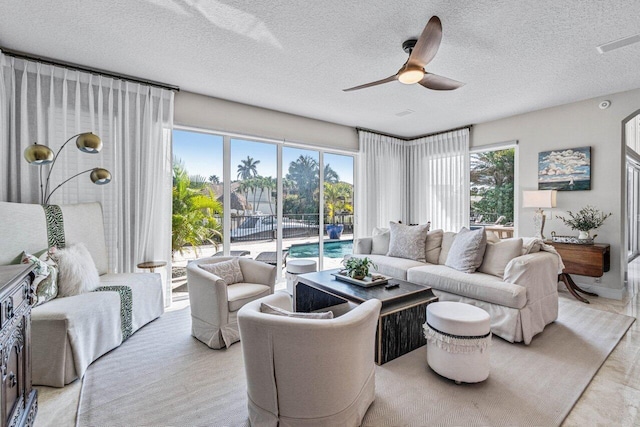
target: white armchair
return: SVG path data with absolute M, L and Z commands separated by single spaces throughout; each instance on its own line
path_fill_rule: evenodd
M 368 408 L 375 398 L 375 371 L 374 354 L 376 327 L 381 307 L 380 300 L 369 300 L 343 315 L 333 319 L 305 319 L 282 316 L 260 312 L 260 306 L 262 302 L 288 310 L 292 308 L 290 295 L 280 292 L 247 304 L 237 313 L 247 381 L 248 408 L 251 425 L 268 426 L 336 426 L 356 426 L 360 424 Z
M 237 311 L 246 303 L 273 293 L 275 284 L 276 272 L 276 267 L 250 259 L 239 257 L 239 263 L 245 282 L 228 285 L 219 277 L 201 268 L 202 264 L 212 264 L 233 259 L 233 257 L 212 257 L 196 260 L 187 265 L 187 276 L 192 322 L 192 335 L 211 348 L 216 349 L 227 347 L 240 340 L 237 322 Z

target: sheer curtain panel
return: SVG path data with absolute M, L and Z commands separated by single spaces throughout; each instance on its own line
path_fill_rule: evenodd
M 356 236 L 370 236 L 374 227 L 388 227 L 389 221 L 401 221 L 406 222 L 408 215 L 407 193 L 409 184 L 407 165 L 407 142 L 399 139 L 365 131 L 359 131 L 360 151 L 358 173 L 359 177 L 358 184 L 355 224 L 356 230 Z
M 112 173 L 112 181 L 108 185 L 96 186 L 89 179 L 87 174 L 77 177 L 60 188 L 51 198 L 50 204 L 63 204 L 99 201 L 103 207 L 110 268 L 112 272 L 133 272 L 138 263 L 147 260 L 171 260 L 171 134 L 173 115 L 173 91 L 17 58 L 0 54 L 0 200 L 27 203 L 39 203 L 39 167 L 28 164 L 23 157 L 24 148 L 35 142 L 49 146 L 55 153 L 69 137 L 82 132 L 93 132 L 102 138 L 103 150 L 97 154 L 82 153 L 74 147 L 73 140 L 61 153 L 50 177 L 54 187 L 77 172 L 96 167 L 104 167 Z M 170 261 L 163 276 L 169 278 Z
M 424 223 L 431 220 L 431 229 L 443 229 L 447 231 L 457 231 L 463 226 L 468 224 L 469 210 L 469 129 L 466 128 L 417 139 L 409 143 L 409 173 L 411 177 L 408 198 L 411 223 Z

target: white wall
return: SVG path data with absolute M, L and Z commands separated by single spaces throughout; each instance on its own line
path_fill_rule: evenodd
M 352 151 L 358 151 L 358 137 L 357 132 L 354 128 L 276 111 L 206 96 L 188 92 L 179 92 L 175 95 L 174 114 L 174 124 L 260 137 L 314 145 L 321 147 Z
M 611 270 L 601 278 L 601 283 L 596 283 L 595 278 L 576 276 L 574 280 L 608 297 L 621 298 L 624 285 L 624 273 L 626 269 L 626 251 L 624 237 L 625 206 L 624 159 L 622 128 L 622 120 L 640 108 L 640 89 L 610 95 L 533 112 L 485 123 L 474 125 L 471 136 L 472 147 L 476 147 L 509 140 L 519 140 L 518 164 L 519 168 L 519 196 L 523 190 L 537 189 L 538 152 L 591 145 L 592 178 L 590 191 L 565 191 L 558 194 L 558 207 L 552 210 L 552 216 L 547 210 L 547 221 L 544 234 L 549 237 L 552 230 L 561 235 L 576 234 L 554 216 L 565 214 L 568 209 L 574 212 L 589 204 L 613 214 L 597 232 L 596 242 L 611 244 Z M 533 236 L 533 210 L 520 208 L 518 214 L 518 236 Z M 606 110 L 599 109 L 598 104 L 607 98 L 613 104 Z

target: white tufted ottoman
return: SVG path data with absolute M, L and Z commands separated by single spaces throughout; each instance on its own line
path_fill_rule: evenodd
M 490 317 L 486 311 L 472 305 L 455 302 L 438 302 L 427 305 L 427 322 L 424 326 L 424 330 L 427 341 L 427 363 L 437 373 L 458 383 L 465 382 L 470 383 L 481 382 L 488 378 L 490 370 L 490 346 L 491 342 Z

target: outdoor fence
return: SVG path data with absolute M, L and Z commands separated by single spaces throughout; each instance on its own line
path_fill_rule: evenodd
M 231 226 L 230 237 L 232 242 L 265 240 L 270 239 L 275 239 L 277 231 L 277 215 L 238 215 L 231 217 Z M 282 222 L 283 238 L 309 237 L 318 236 L 319 232 L 319 214 L 288 214 L 283 217 Z M 353 233 L 353 214 L 335 214 L 335 224 L 342 224 L 344 227 L 343 233 L 349 234 Z M 332 219 L 328 217 L 324 217 L 324 224 L 331 224 Z M 222 224 L 223 216 L 217 216 L 217 220 Z M 322 233 L 326 235 L 326 230 Z

